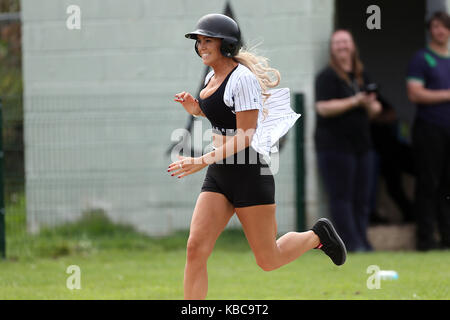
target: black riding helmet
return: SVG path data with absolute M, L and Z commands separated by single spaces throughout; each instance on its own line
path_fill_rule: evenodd
M 240 30 L 237 23 L 234 20 L 227 16 L 222 14 L 208 14 L 199 19 L 196 26 L 196 30 L 185 35 L 186 38 L 197 40 L 197 36 L 201 35 L 209 37 L 222 39 L 221 52 L 225 57 L 232 57 L 237 55 L 241 46 L 242 48 Z M 196 41 L 195 46 L 195 50 L 200 57 L 197 46 L 199 41 Z

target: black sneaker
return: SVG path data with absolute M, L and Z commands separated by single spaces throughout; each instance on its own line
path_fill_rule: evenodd
M 320 218 L 316 223 L 311 230 L 320 238 L 320 243 L 317 249 L 321 249 L 323 251 L 330 257 L 334 264 L 339 265 L 337 266 L 344 264 L 347 255 L 347 251 L 345 245 L 337 233 L 332 224 L 329 220 L 325 218 Z

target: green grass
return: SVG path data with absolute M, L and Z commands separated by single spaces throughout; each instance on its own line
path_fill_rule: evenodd
M 102 213 L 88 213 L 80 222 L 46 230 L 35 236 L 21 234 L 22 242 L 17 238 L 9 247 L 10 253 L 6 261 L 0 262 L 0 299 L 183 299 L 183 274 L 185 259 L 185 248 L 188 232 L 179 232 L 169 237 L 151 238 L 134 231 L 131 227 L 114 225 Z M 345 265 L 338 267 L 333 265 L 327 256 L 317 250 L 312 250 L 292 263 L 272 272 L 265 272 L 258 268 L 242 231 L 238 230 L 228 230 L 222 234 L 208 263 L 209 279 L 209 290 L 208 299 L 405 299 L 450 299 L 450 251 L 433 251 L 425 253 L 411 252 L 383 252 L 350 254 Z M 368 265 L 377 265 L 382 269 L 397 270 L 400 279 L 391 281 L 381 281 L 381 288 L 369 290 L 365 284 L 369 276 L 366 272 Z M 70 276 L 66 271 L 69 265 L 78 265 L 81 270 L 81 290 L 68 290 L 65 281 Z
M 209 299 L 449 299 L 450 278 L 448 268 L 450 260 L 449 255 L 439 252 L 421 253 L 392 253 L 352 254 L 344 266 L 336 268 L 322 252 L 309 252 L 299 259 L 290 264 L 272 272 L 264 272 L 257 267 L 251 252 L 247 250 L 235 250 L 219 245 L 209 260 Z M 64 256 L 56 259 L 50 258 L 40 258 L 33 261 L 9 261 L 0 263 L 0 299 L 182 299 L 182 287 L 185 253 L 184 249 L 154 250 L 138 250 L 106 249 L 89 254 Z M 399 274 L 399 279 L 394 281 L 382 281 L 380 289 L 369 290 L 366 286 L 366 267 L 372 264 L 376 264 L 385 269 L 395 269 Z M 66 289 L 66 270 L 69 265 L 78 265 L 81 270 L 81 290 Z

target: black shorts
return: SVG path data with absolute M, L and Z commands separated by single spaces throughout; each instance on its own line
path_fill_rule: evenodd
M 268 165 L 253 148 L 249 147 L 240 152 L 223 160 L 222 163 L 216 163 L 209 165 L 201 190 L 201 192 L 206 191 L 218 192 L 224 195 L 232 203 L 235 208 L 275 203 L 275 185 L 273 176 Z M 245 161 L 241 157 L 245 154 Z

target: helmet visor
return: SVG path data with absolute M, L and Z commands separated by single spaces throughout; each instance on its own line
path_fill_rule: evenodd
M 204 30 L 199 29 L 192 32 L 185 34 L 186 39 L 187 38 L 196 40 L 198 35 L 215 38 L 222 38 L 224 37 L 216 33 L 205 30 Z

